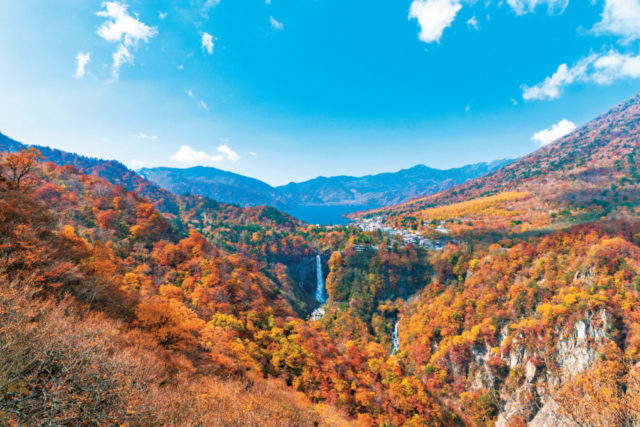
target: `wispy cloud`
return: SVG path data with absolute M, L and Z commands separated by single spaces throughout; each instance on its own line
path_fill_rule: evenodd
M 201 42 L 201 47 L 203 51 L 208 53 L 209 55 L 213 54 L 214 45 L 213 40 L 213 36 L 210 34 L 206 32 L 205 31 L 202 35 Z
M 227 160 L 234 162 L 237 162 L 241 157 L 227 145 L 224 144 L 217 147 L 217 154 L 209 154 L 202 151 L 198 151 L 187 145 L 182 145 L 178 151 L 170 157 L 170 159 L 179 163 L 191 165 L 218 163 Z
M 273 29 L 279 30 L 283 30 L 284 29 L 284 25 L 283 23 L 278 21 L 271 16 L 270 18 L 270 22 Z
M 202 16 L 208 19 L 209 15 L 208 16 L 209 11 L 217 6 L 220 2 L 220 0 L 205 0 L 202 7 L 201 12 Z
M 86 71 L 86 66 L 90 61 L 91 57 L 91 53 L 85 53 L 79 52 L 76 56 L 76 70 L 73 77 L 77 78 L 81 78 L 85 75 Z
M 134 63 L 134 57 L 129 48 L 122 44 L 121 44 L 113 55 L 113 67 L 112 67 L 114 78 L 117 78 L 119 75 L 119 71 L 122 65 L 126 64 L 133 65 Z
M 622 79 L 633 79 L 640 78 L 640 54 L 630 53 L 621 53 L 613 49 L 605 53 L 595 53 L 582 58 L 571 66 L 565 63 L 560 65 L 553 74 L 534 86 L 523 86 L 523 99 L 528 100 L 550 100 L 560 98 L 563 88 L 576 83 L 588 83 L 600 85 L 607 85 Z M 592 32 L 598 35 L 603 34 L 618 37 L 621 44 L 626 45 L 640 38 L 640 0 L 605 0 L 601 19 L 594 27 Z M 550 9 L 553 3 L 563 10 L 568 0 L 562 1 L 558 0 L 554 1 L 548 0 Z M 541 3 L 534 0 L 508 0 L 509 3 L 518 2 Z
M 185 91 L 185 92 L 189 98 L 195 101 L 199 107 L 203 109 L 208 110 L 208 106 L 206 102 L 197 98 L 194 93 L 191 89 L 189 89 Z
M 145 133 L 140 133 L 134 136 L 139 139 L 157 140 L 158 138 L 158 136 L 154 135 L 149 135 Z
M 640 0 L 606 0 L 601 20 L 594 28 L 594 32 L 598 34 L 609 34 L 620 37 L 624 43 L 628 43 L 640 38 Z
M 569 3 L 569 0 L 507 0 L 507 4 L 513 9 L 516 14 L 521 15 L 533 12 L 535 11 L 536 7 L 547 4 L 548 14 L 560 14 L 564 12 Z
M 409 15 L 409 19 L 416 19 L 420 27 L 419 39 L 426 43 L 439 42 L 445 30 L 452 25 L 456 17 L 463 6 L 475 3 L 475 1 L 457 0 L 413 0 L 410 7 Z M 562 14 L 569 4 L 569 0 L 507 0 L 506 3 L 517 15 L 522 15 L 533 12 L 538 6 L 546 5 L 549 14 Z M 479 28 L 477 17 L 473 16 L 465 22 L 469 29 L 478 30 Z M 485 0 L 485 6 L 492 3 L 490 0 Z M 626 1 L 624 0 L 606 0 L 609 1 Z M 491 18 L 487 15 L 487 21 Z M 503 1 L 498 3 L 502 5 Z
M 471 29 L 478 30 L 479 28 L 477 18 L 474 16 L 467 20 L 467 26 Z
M 607 85 L 624 78 L 640 78 L 640 55 L 622 54 L 614 50 L 604 54 L 592 54 L 580 60 L 570 68 L 567 64 L 561 64 L 555 73 L 548 77 L 543 81 L 531 87 L 523 86 L 523 100 L 550 100 L 559 98 L 564 87 L 580 82 L 587 83 L 594 83 L 600 85 Z
M 137 18 L 128 13 L 126 5 L 117 1 L 108 1 L 102 3 L 103 9 L 95 14 L 107 20 L 98 29 L 97 33 L 100 37 L 109 42 L 118 43 L 118 47 L 113 55 L 113 62 L 112 71 L 115 79 L 119 76 L 120 67 L 124 64 L 133 64 L 134 57 L 132 52 L 137 49 L 140 41 L 147 43 L 157 34 L 157 28 L 146 25 Z
M 544 129 L 534 134 L 531 139 L 542 146 L 545 146 L 567 135 L 572 132 L 576 129 L 576 125 L 572 122 L 566 119 L 562 119 L 561 121 L 551 126 L 550 128 Z

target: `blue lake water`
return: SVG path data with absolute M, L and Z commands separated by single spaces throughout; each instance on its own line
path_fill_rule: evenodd
M 284 211 L 298 219 L 310 224 L 331 225 L 345 225 L 351 221 L 343 216 L 346 214 L 373 208 L 371 206 L 357 205 L 352 206 L 297 206 Z

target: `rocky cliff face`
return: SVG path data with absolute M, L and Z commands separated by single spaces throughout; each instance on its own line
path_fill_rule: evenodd
M 583 318 L 575 321 L 573 325 L 563 329 L 558 328 L 547 337 L 539 336 L 537 341 L 544 344 L 550 336 L 555 336 L 556 345 L 550 350 L 541 346 L 537 348 L 527 348 L 520 343 L 524 341 L 522 335 L 509 333 L 508 328 L 502 330 L 503 345 L 511 339 L 510 351 L 502 356 L 506 369 L 505 381 L 499 382 L 490 372 L 491 368 L 488 363 L 489 350 L 476 355 L 476 360 L 480 363 L 476 369 L 473 388 L 495 390 L 499 411 L 496 425 L 500 427 L 512 425 L 515 418 L 523 420 L 533 426 L 546 426 L 557 425 L 572 426 L 578 424 L 563 416 L 556 401 L 553 390 L 565 380 L 573 377 L 589 368 L 599 357 L 599 348 L 610 339 L 608 332 L 612 324 L 612 318 L 605 309 L 595 313 L 587 312 Z

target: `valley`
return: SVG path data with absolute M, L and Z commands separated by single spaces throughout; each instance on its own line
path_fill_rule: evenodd
M 63 1 L 0 1 L 0 297 L 0 427 L 640 427 L 640 0 L 421 0 L 358 2 L 338 1 L 125 0 Z
M 274 207 L 230 204 L 188 191 L 175 193 L 115 162 L 88 158 L 44 147 L 32 147 L 1 137 L 0 200 L 0 423 L 175 425 L 631 425 L 640 419 L 640 174 L 640 97 L 634 97 L 555 143 L 473 179 L 401 203 L 352 212 L 350 224 L 325 226 L 304 222 Z

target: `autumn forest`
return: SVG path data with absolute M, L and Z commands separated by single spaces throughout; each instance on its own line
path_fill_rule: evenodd
M 194 195 L 176 195 L 153 184 L 117 162 L 89 158 L 44 147 L 25 146 L 0 134 L 0 425 L 372 426 L 535 425 L 618 426 L 638 425 L 640 415 L 640 97 L 635 97 L 558 141 L 483 176 L 438 193 L 393 206 L 351 214 L 354 220 L 373 219 L 382 226 L 372 232 L 356 226 L 308 225 L 272 207 L 241 207 Z M 442 247 L 429 247 L 388 230 L 407 230 Z M 315 296 L 318 278 L 325 287 L 326 301 L 322 306 Z

